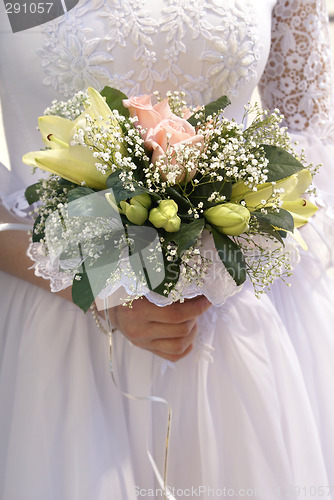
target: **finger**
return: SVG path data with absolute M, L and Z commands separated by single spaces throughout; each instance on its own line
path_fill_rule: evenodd
M 211 305 L 207 298 L 203 296 L 199 296 L 181 303 L 175 303 L 168 306 L 162 307 L 155 306 L 152 308 L 146 304 L 146 313 L 149 314 L 149 318 L 151 322 L 166 323 L 174 323 L 172 324 L 182 323 L 188 320 L 198 317 L 206 311 Z
M 165 340 L 179 338 L 186 338 L 191 332 L 196 323 L 196 318 L 183 323 L 177 324 L 154 323 L 152 322 L 139 325 L 138 322 L 127 322 L 125 327 L 122 328 L 122 322 L 118 325 L 119 330 L 134 344 L 142 347 L 147 346 L 152 342 L 159 340 Z
M 183 338 L 188 336 L 191 332 L 197 321 L 196 317 L 186 321 L 182 323 L 171 323 L 171 324 L 156 322 L 150 322 L 148 326 L 148 333 L 147 338 L 156 339 L 166 339 Z
M 191 344 L 186 350 L 185 352 L 179 355 L 173 354 L 168 354 L 158 351 L 159 350 L 150 349 L 151 352 L 162 358 L 172 362 L 176 362 L 182 359 L 188 355 L 192 350 L 193 348 L 193 344 Z
M 151 342 L 151 348 L 155 350 L 159 351 L 168 355 L 182 355 L 189 347 L 193 342 L 196 336 L 198 329 L 197 324 L 195 324 L 187 336 L 165 339 L 167 338 L 159 338 Z
M 121 322 L 123 316 L 126 317 L 126 321 L 129 322 L 133 321 L 139 324 L 144 322 L 169 323 L 175 324 L 184 322 L 191 319 L 196 318 L 205 312 L 211 305 L 207 298 L 203 296 L 199 296 L 192 299 L 188 299 L 181 303 L 175 303 L 164 307 L 160 307 L 152 303 L 145 298 L 134 300 L 131 307 L 125 306 L 118 306 L 110 308 L 110 312 L 113 317 L 115 317 L 115 323 Z
M 166 340 L 178 338 L 183 338 L 188 337 L 196 323 L 196 319 L 192 319 L 183 323 L 177 324 L 169 324 L 153 322 L 148 323 L 145 331 L 139 331 L 136 325 L 131 325 L 134 327 L 130 328 L 128 325 L 127 334 L 128 338 L 131 338 L 131 341 L 141 345 L 156 341 L 157 340 Z

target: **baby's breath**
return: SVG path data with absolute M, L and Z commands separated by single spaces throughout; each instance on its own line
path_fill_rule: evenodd
M 85 108 L 88 104 L 88 96 L 87 92 L 80 91 L 67 101 L 58 101 L 56 100 L 52 101 L 52 105 L 44 110 L 44 115 L 55 115 L 60 116 L 67 119 L 74 120 L 83 112 Z

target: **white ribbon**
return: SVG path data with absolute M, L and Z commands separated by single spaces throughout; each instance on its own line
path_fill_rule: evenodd
M 1 223 L 0 226 L 0 231 L 13 230 L 27 231 L 27 232 L 33 228 L 33 226 L 27 224 L 19 223 Z
M 113 355 L 112 336 L 115 329 L 111 324 L 108 311 L 108 300 L 106 297 L 104 300 L 105 315 L 109 340 L 109 346 L 110 366 L 112 379 L 115 385 L 122 395 L 132 400 L 157 402 L 165 404 L 168 409 L 168 418 L 165 449 L 164 473 L 162 478 L 156 463 L 149 450 L 147 449 L 148 456 L 157 480 L 164 493 L 165 500 L 176 500 L 174 496 L 168 491 L 167 482 L 168 455 L 170 434 L 171 427 L 172 411 L 170 404 L 163 398 L 155 396 L 136 396 L 122 391 L 116 382 L 113 369 Z

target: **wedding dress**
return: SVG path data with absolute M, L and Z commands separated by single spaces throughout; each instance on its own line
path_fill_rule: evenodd
M 17 191 L 36 180 L 20 159 L 24 153 L 41 147 L 36 129 L 37 119 L 54 98 L 65 99 L 89 85 L 100 89 L 106 84 L 120 88 L 128 95 L 183 89 L 190 104 L 204 104 L 226 93 L 233 101 L 226 114 L 239 120 L 259 80 L 264 105 L 281 107 L 293 132 L 297 133 L 315 162 L 326 163 L 318 181 L 317 203 L 321 207 L 313 223 L 302 232 L 310 247 L 296 267 L 291 289 L 277 282 L 268 296 L 256 300 L 250 283 L 219 307 L 212 307 L 199 319 L 199 333 L 192 353 L 174 365 L 129 343 L 118 331 L 114 337 L 113 365 L 117 386 L 110 377 L 108 340 L 97 328 L 92 318 L 60 298 L 5 273 L 1 273 L 0 402 L 0 495 L 3 500 L 131 500 L 138 497 L 163 498 L 158 478 L 165 466 L 167 407 L 160 401 L 127 399 L 120 391 L 133 395 L 164 398 L 173 411 L 169 444 L 168 474 L 169 498 L 196 497 L 201 499 L 251 496 L 264 500 L 279 498 L 334 498 L 334 406 L 332 402 L 334 338 L 333 284 L 328 270 L 332 265 L 332 204 L 333 170 L 324 155 L 331 157 L 330 75 L 326 69 L 330 57 L 325 29 L 326 19 L 323 0 L 213 0 L 192 2 L 188 0 L 81 0 L 72 10 L 50 23 L 12 35 L 2 4 L 0 22 L 1 64 L 1 98 L 11 171 L 1 169 L 2 203 L 21 216 L 27 208 Z M 271 51 L 270 46 L 272 16 L 274 20 Z

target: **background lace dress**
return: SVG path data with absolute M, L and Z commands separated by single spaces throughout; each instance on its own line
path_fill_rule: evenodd
M 168 483 L 179 499 L 190 491 L 202 499 L 222 496 L 226 487 L 237 498 L 247 489 L 263 500 L 270 500 L 286 493 L 291 498 L 318 498 L 322 487 L 329 499 L 334 478 L 334 406 L 332 402 L 334 338 L 333 284 L 326 269 L 332 265 L 333 231 L 330 193 L 334 185 L 330 159 L 332 155 L 330 61 L 324 0 L 213 0 L 193 2 L 184 0 L 128 1 L 83 0 L 67 14 L 41 27 L 12 35 L 2 4 L 0 22 L 1 59 L 0 66 L 2 106 L 12 172 L 1 169 L 1 189 L 5 206 L 15 211 L 24 211 L 25 205 L 17 191 L 35 179 L 20 160 L 23 153 L 41 147 L 35 121 L 54 98 L 64 99 L 90 85 L 101 88 L 106 84 L 120 88 L 129 95 L 171 90 L 185 90 L 189 103 L 202 104 L 227 93 L 232 101 L 226 115 L 241 120 L 244 105 L 259 82 L 264 106 L 280 107 L 292 132 L 298 134 L 315 162 L 325 162 L 319 177 L 317 201 L 321 207 L 313 223 L 302 232 L 310 247 L 295 270 L 291 289 L 277 283 L 269 296 L 257 301 L 250 284 L 220 307 L 212 307 L 200 320 L 198 338 L 191 354 L 174 365 L 131 345 L 119 332 L 115 337 L 115 374 L 120 388 L 132 394 L 161 396 L 169 401 L 173 411 Z M 139 494 L 159 498 L 159 494 L 149 494 L 159 486 L 146 451 L 151 453 L 159 469 L 163 472 L 167 416 L 164 404 L 125 399 L 110 378 L 107 339 L 97 330 L 92 318 L 58 297 L 1 272 L 0 403 L 0 494 L 4 500 L 79 500 L 136 499 Z

